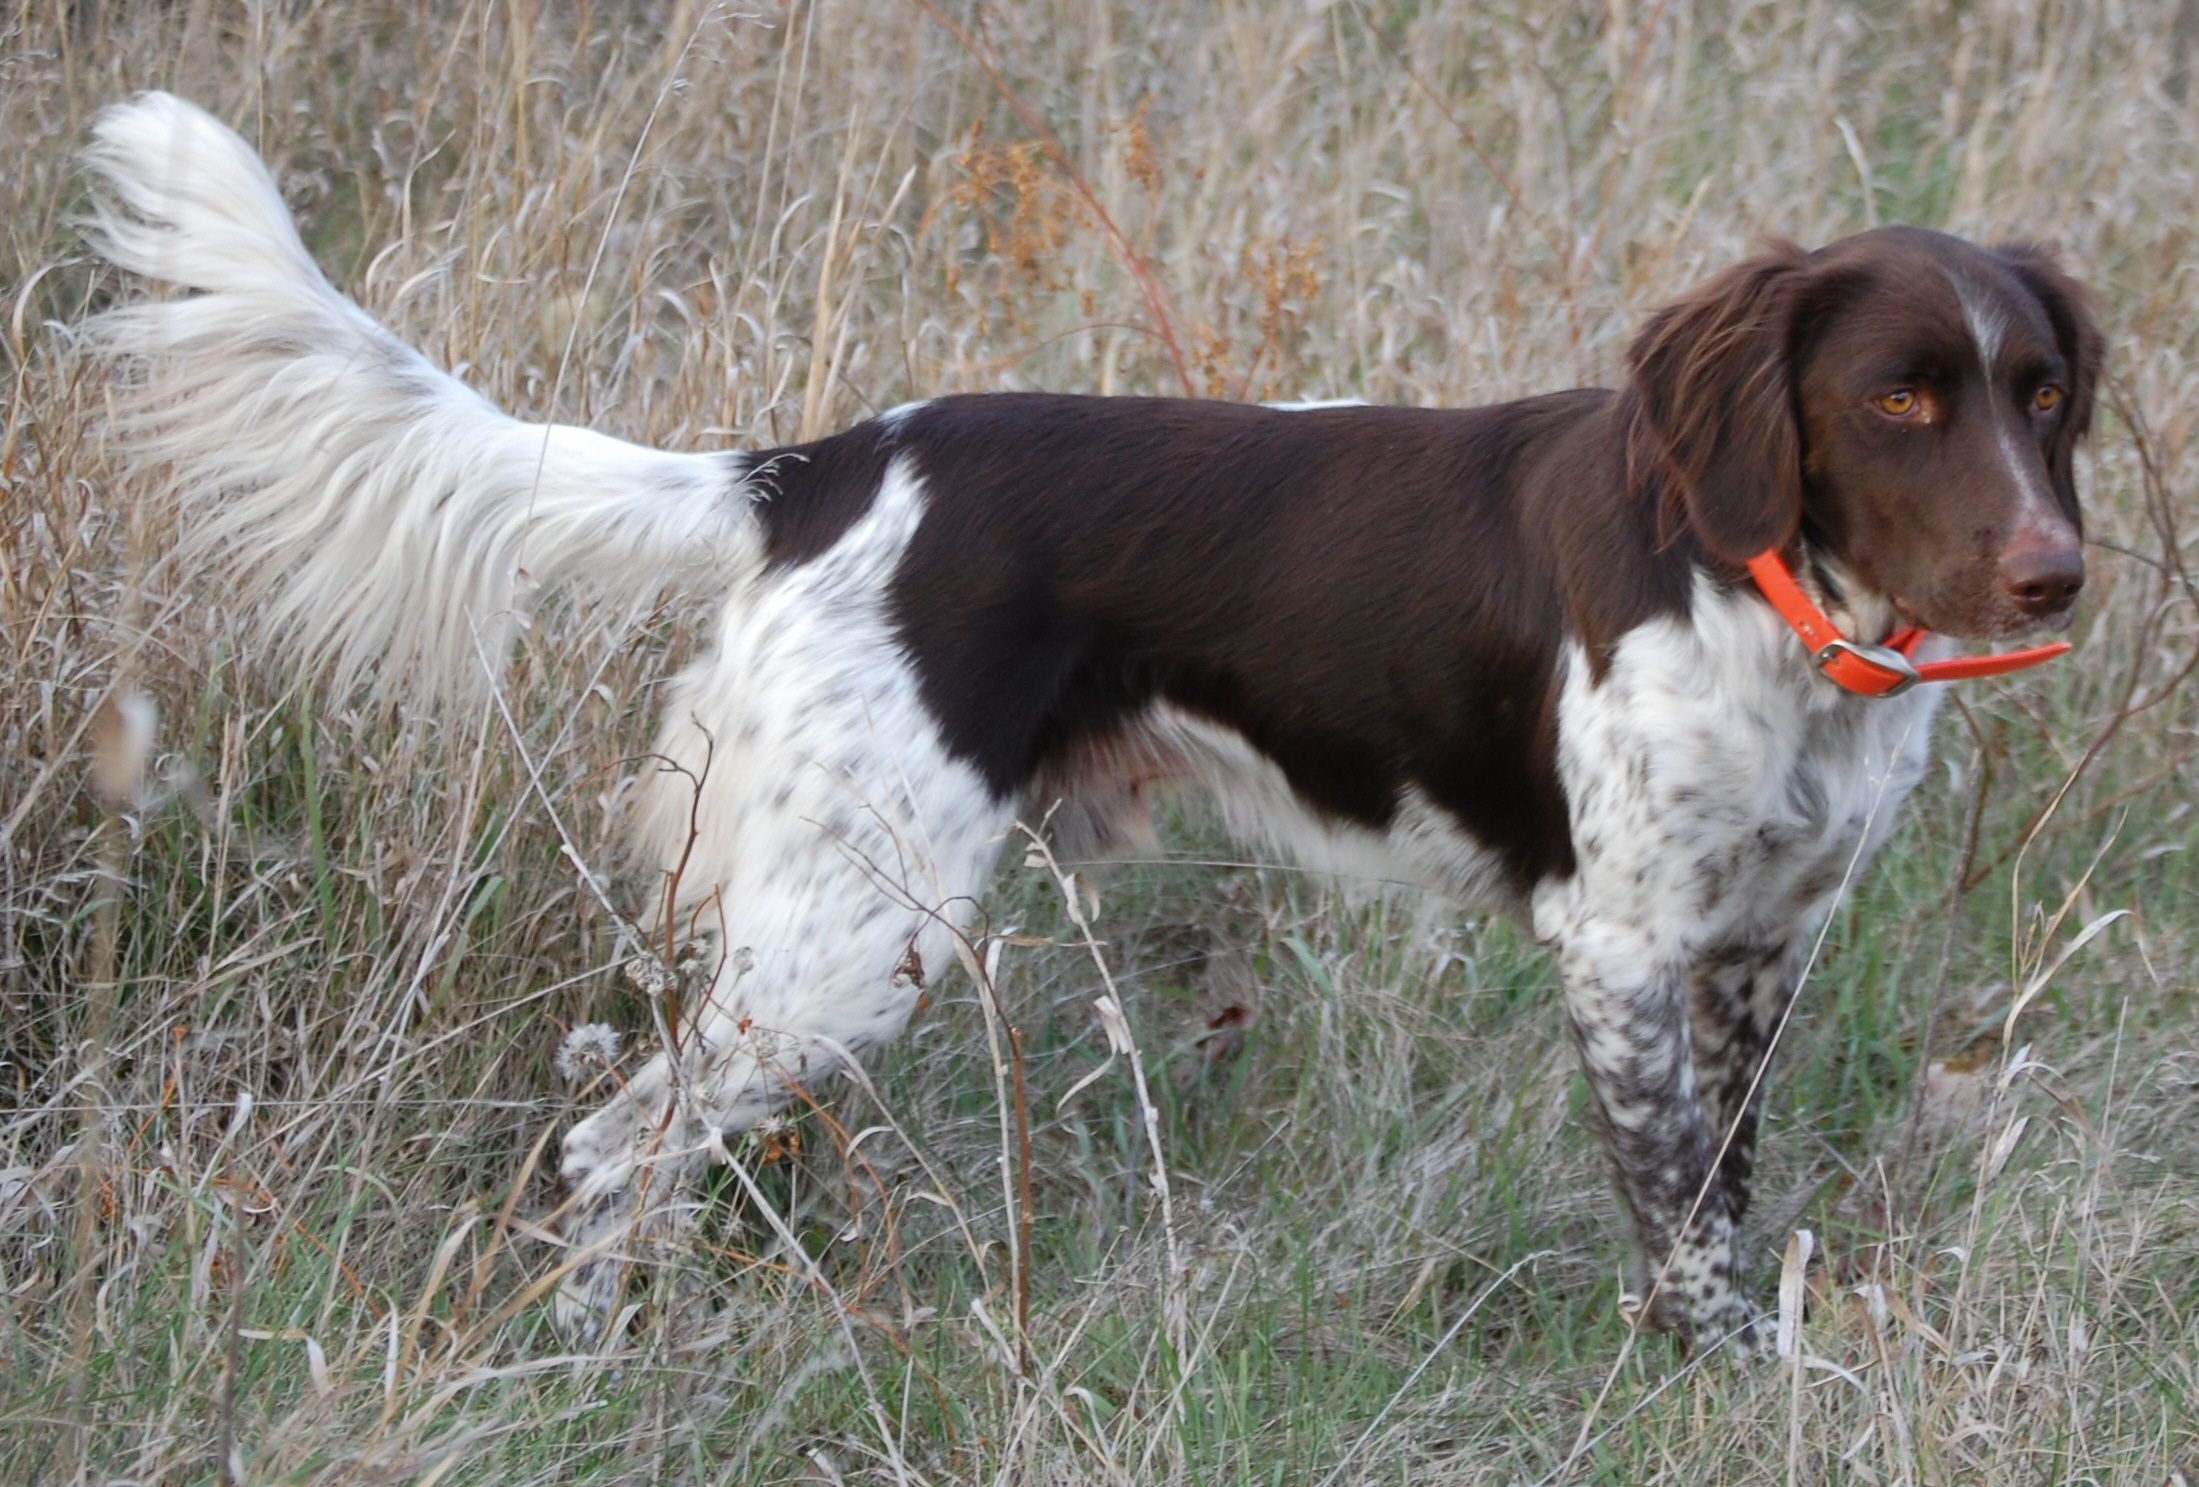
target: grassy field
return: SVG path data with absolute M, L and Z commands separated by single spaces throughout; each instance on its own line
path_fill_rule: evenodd
M 885 0 L 746 9 L 684 4 L 83 4 L 0 12 L 0 996 L 0 1483 L 260 1483 L 2180 1483 L 2199 1480 L 2199 939 L 2190 504 L 2199 417 L 2199 16 L 2188 3 L 1434 5 Z M 574 1357 L 546 1324 L 545 1142 L 583 1101 L 552 1067 L 565 1028 L 605 1021 L 646 1047 L 649 1010 L 616 977 L 617 933 L 563 851 L 568 843 L 639 913 L 652 886 L 616 875 L 614 806 L 662 677 L 709 615 L 676 595 L 642 618 L 576 605 L 537 624 L 511 677 L 516 717 L 414 718 L 241 650 L 221 593 L 166 564 L 163 516 L 101 448 L 101 373 L 73 354 L 71 325 L 109 293 L 73 240 L 74 154 L 100 105 L 152 85 L 197 98 L 261 145 L 336 283 L 503 406 L 679 448 L 790 442 L 917 395 L 1010 387 L 1465 404 L 1610 378 L 1643 314 L 1770 233 L 1814 243 L 1884 220 L 2051 242 L 2098 292 L 2113 381 L 2084 470 L 2095 542 L 2076 659 L 1962 693 L 1941 720 L 1940 765 L 1890 849 L 1838 913 L 1778 1067 L 1750 1245 L 1762 1300 L 1810 1298 L 1794 1364 L 1692 1363 L 1618 1314 L 1620 1240 L 1544 958 L 1519 933 L 1413 899 L 1246 860 L 1195 815 L 1169 834 L 1170 860 L 1115 868 L 1071 892 L 1043 870 L 1008 869 L 989 908 L 988 983 L 948 978 L 901 1045 L 741 1152 L 697 1243 L 647 1266 L 631 1330 L 600 1358 Z M 149 739 L 116 721 L 133 696 L 158 709 Z

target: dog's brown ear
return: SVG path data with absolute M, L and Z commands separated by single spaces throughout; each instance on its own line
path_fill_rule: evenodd
M 2090 429 L 2104 350 L 2104 338 L 2092 315 L 2088 290 L 2066 274 L 2048 251 L 2030 242 L 1999 244 L 1994 250 L 2045 309 L 2068 373 L 2067 410 L 2048 451 L 2048 465 L 2059 504 L 2081 532 L 2081 517 L 2074 477 L 2074 450 Z
M 1678 513 L 1710 554 L 1737 565 L 1765 550 L 1784 546 L 1799 525 L 1802 503 L 1802 456 L 1790 348 L 1808 259 L 1798 247 L 1781 241 L 1714 278 L 1655 315 L 1629 348 L 1631 419 L 1629 455 L 1636 489 L 1673 497 Z

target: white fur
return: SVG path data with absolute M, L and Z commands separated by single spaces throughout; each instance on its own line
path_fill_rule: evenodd
M 512 420 L 402 344 L 328 284 L 307 255 L 265 169 L 241 140 L 197 107 L 153 93 L 102 114 L 86 158 L 96 189 L 91 246 L 122 268 L 192 293 L 110 310 L 92 325 L 94 344 L 127 368 L 118 432 L 134 460 L 167 466 L 189 560 L 226 569 L 264 630 L 348 684 L 381 665 L 430 689 L 459 689 L 497 659 L 529 589 L 571 578 L 639 594 L 679 578 L 725 593 L 714 646 L 673 684 L 659 747 L 666 764 L 645 782 L 632 824 L 640 852 L 672 885 L 668 934 L 708 948 L 703 993 L 677 1038 L 565 1137 L 562 1167 L 575 1207 L 567 1229 L 584 1246 L 624 1235 L 643 1163 L 660 1170 L 647 1206 L 676 1218 L 699 1156 L 849 1057 L 901 1030 L 925 975 L 950 965 L 953 934 L 987 880 L 1010 814 L 968 767 L 949 759 L 883 612 L 887 579 L 923 512 L 923 491 L 905 464 L 891 470 L 869 512 L 822 558 L 767 576 L 750 504 L 762 494 L 726 456 L 662 454 L 576 428 Z M 565 1289 L 584 1317 L 610 1309 L 617 1272 L 597 1262 L 578 1269 Z
M 1924 767 L 1938 687 L 1868 701 L 1844 694 L 1803 665 L 1797 643 L 1768 605 L 1698 577 L 1688 616 L 1653 620 L 1624 635 L 1600 681 L 1578 645 L 1569 646 L 1559 703 L 1559 772 L 1569 803 L 1577 872 L 1539 885 L 1531 900 L 1534 931 L 1557 954 L 1569 1017 L 1644 1240 L 1646 1262 L 1658 1269 L 1660 1304 L 1699 1339 L 1750 1332 L 1753 1316 L 1737 1289 L 1736 1226 L 1704 1185 L 1691 1153 L 1716 1154 L 1739 1111 L 1715 1098 L 1739 1060 L 1742 1080 L 1752 1080 L 1761 1053 L 1733 1042 L 1744 1017 L 1759 1037 L 1774 1025 L 1794 987 L 1791 968 L 1799 943 L 1821 923 L 1839 889 L 1884 840 Z M 1697 1000 L 1721 960 L 1737 959 L 1754 981 L 1735 1005 L 1706 1011 Z
M 1920 687 L 1895 698 L 1858 701 L 1798 664 L 1801 650 L 1773 611 L 1750 594 L 1720 591 L 1699 576 L 1688 618 L 1653 620 L 1622 637 L 1607 675 L 1598 685 L 1580 648 L 1569 648 L 1560 700 L 1560 773 L 1571 807 L 1579 871 L 1537 890 L 1530 910 L 1537 935 L 1555 944 L 1572 939 L 1587 922 L 1622 924 L 1641 939 L 1625 951 L 1653 963 L 1689 959 L 1706 944 L 1815 920 L 1859 844 L 1866 858 L 1890 830 L 1902 799 L 1922 775 L 1939 687 Z
M 1249 845 L 1271 849 L 1309 871 L 1332 874 L 1355 883 L 1408 886 L 1433 891 L 1461 904 L 1511 909 L 1498 858 L 1416 788 L 1409 788 L 1387 828 L 1379 831 L 1315 812 L 1291 787 L 1282 769 L 1237 732 L 1171 707 L 1160 706 L 1145 725 L 1165 746 L 1188 762 L 1193 782 L 1212 796 L 1233 836 Z
M 2026 451 L 2019 416 L 1993 399 L 1984 413 L 1991 420 L 1997 450 L 2013 487 L 2020 493 L 2019 527 L 2058 533 L 2067 529 L 2067 520 L 2059 511 L 2035 451 Z M 2005 308 L 1992 304 L 1986 291 L 1958 274 L 1953 278 L 1959 304 L 1976 350 L 1985 390 L 1997 391 L 1993 369 L 2010 322 Z
M 924 511 L 921 483 L 904 460 L 891 466 L 867 515 L 819 559 L 772 574 L 728 598 L 713 649 L 674 682 L 658 749 L 667 762 L 647 779 L 633 822 L 638 845 L 677 886 L 672 912 L 679 936 L 699 935 L 718 949 L 713 980 L 676 1057 L 658 1053 L 606 1106 L 567 1133 L 560 1169 L 577 1214 L 567 1228 L 584 1248 L 619 1237 L 638 1216 L 655 1229 L 678 1228 L 689 1178 L 718 1140 L 795 1098 L 846 1059 L 899 1034 L 925 979 L 954 965 L 954 941 L 988 882 L 1013 813 L 969 767 L 950 758 L 889 629 L 886 582 Z M 599 1264 L 577 1271 L 561 1301 L 568 1322 L 582 1324 L 615 1308 L 616 1268 Z M 638 1164 L 656 1169 L 644 1213 L 630 1212 Z
M 1989 294 L 1964 274 L 1949 273 L 1968 330 L 1970 331 L 1987 387 L 1993 386 L 1992 367 L 1997 357 L 2009 323 L 2005 309 L 1991 303 Z
M 531 424 L 508 417 L 403 344 L 327 283 L 304 249 L 272 179 L 244 141 L 198 107 L 154 92 L 101 114 L 85 157 L 95 194 L 87 235 L 93 249 L 125 270 L 193 293 L 109 310 L 89 325 L 92 346 L 129 366 L 116 421 L 133 461 L 166 468 L 187 560 L 225 569 L 261 630 L 330 668 L 340 687 L 373 673 L 427 690 L 461 688 L 480 675 L 480 656 L 499 662 L 532 589 L 573 579 L 644 594 L 671 579 L 736 582 L 761 562 L 747 491 L 723 456 L 660 453 L 572 426 Z

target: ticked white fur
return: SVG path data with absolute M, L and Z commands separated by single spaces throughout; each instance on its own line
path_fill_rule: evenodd
M 1699 1335 L 1750 1337 L 1755 1320 L 1736 1283 L 1740 1268 L 1734 1220 L 1684 1157 L 1749 1140 L 1736 1125 L 1761 1082 L 1761 1063 L 1796 985 L 1796 961 L 1840 891 L 1891 831 L 1900 803 L 1924 771 L 1937 688 L 1881 699 L 1853 698 L 1809 671 L 1793 636 L 1767 605 L 1698 576 L 1687 616 L 1652 620 L 1623 635 L 1600 679 L 1578 644 L 1568 648 L 1560 697 L 1558 768 L 1568 802 L 1577 871 L 1538 886 L 1529 911 L 1535 934 L 1557 955 L 1569 1019 L 1616 1161 L 1650 1164 L 1629 1187 L 1657 1295 Z M 1726 1030 L 1746 1022 L 1750 1035 L 1737 1043 Z
M 1796 640 L 1767 605 L 1698 576 L 1689 615 L 1648 621 L 1622 637 L 1600 682 L 1577 644 L 1568 649 L 1559 706 L 1559 772 L 1570 806 L 1578 869 L 1571 878 L 1545 883 L 1532 898 L 1531 920 L 1538 937 L 1555 946 L 1576 942 L 1589 924 L 1624 943 L 1613 952 L 1650 964 L 1688 960 L 1707 944 L 1815 923 L 1835 887 L 1881 843 L 1925 764 L 1938 688 L 1922 687 L 1890 699 L 1857 700 L 1804 667 Z
M 87 238 L 112 263 L 194 293 L 112 309 L 89 326 L 92 344 L 126 370 L 116 430 L 134 461 L 164 469 L 188 560 L 222 570 L 263 633 L 331 671 L 338 686 L 371 679 L 433 694 L 491 678 L 532 588 L 573 581 L 640 595 L 672 583 L 725 595 L 714 645 L 672 686 L 656 770 L 644 783 L 634 822 L 638 854 L 671 882 L 670 933 L 711 946 L 706 993 L 671 1049 L 634 1073 L 605 1107 L 567 1133 L 561 1163 L 579 1217 L 567 1227 L 582 1247 L 623 1233 L 640 1163 L 664 1169 L 650 1203 L 676 1212 L 683 1177 L 719 1133 L 745 1126 L 852 1053 L 897 1033 L 987 876 L 1012 812 L 945 751 L 886 627 L 885 582 L 923 511 L 923 490 L 905 465 L 893 468 L 865 517 L 819 560 L 767 574 L 753 503 L 769 493 L 718 455 L 665 454 L 570 426 L 529 424 L 505 415 L 382 329 L 318 272 L 260 161 L 234 133 L 182 99 L 151 93 L 101 114 L 85 160 L 97 188 Z M 603 1309 L 616 1279 L 591 1264 L 568 1287 L 586 1311 Z
M 560 1170 L 576 1211 L 566 1231 L 584 1251 L 618 1240 L 637 1218 L 656 1230 L 675 1229 L 689 1201 L 686 1180 L 721 1140 L 791 1100 L 844 1061 L 901 1032 L 928 977 L 953 965 L 953 937 L 968 921 L 1013 819 L 1012 805 L 994 798 L 974 769 L 949 757 L 892 635 L 885 610 L 889 576 L 923 513 L 923 486 L 904 460 L 890 467 L 869 512 L 820 558 L 762 576 L 727 596 L 710 650 L 686 668 L 670 689 L 656 765 L 645 778 L 632 822 L 637 847 L 671 885 L 674 934 L 709 948 L 707 995 L 673 1050 L 660 1052 L 603 1107 L 565 1135 Z M 604 1263 L 579 1269 L 561 1297 L 569 1323 L 615 1311 L 617 1269 Z M 639 1213 L 635 1169 L 647 1162 L 658 1174 Z

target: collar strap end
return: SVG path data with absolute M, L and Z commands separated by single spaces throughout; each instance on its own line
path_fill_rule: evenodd
M 2003 674 L 2034 666 L 2067 653 L 2072 647 L 2066 640 L 2003 653 L 1919 663 L 1910 658 L 1928 632 L 1909 626 L 1888 637 L 1884 644 L 1854 641 L 1843 636 L 1798 584 L 1776 550 L 1766 550 L 1745 564 L 1756 587 L 1808 650 L 1821 674 L 1853 694 L 1881 698 L 1899 695 L 1921 682 L 1947 682 Z

